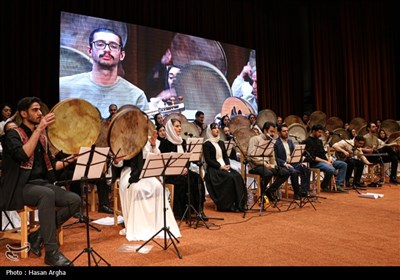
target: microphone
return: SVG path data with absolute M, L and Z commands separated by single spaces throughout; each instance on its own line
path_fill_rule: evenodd
M 268 133 L 264 135 L 266 136 L 266 137 L 271 140 L 274 140 L 273 136 L 272 138 Z
M 226 135 L 227 140 L 230 140 L 235 139 L 235 136 L 234 136 L 230 134 L 228 135 Z
M 186 136 L 193 137 L 194 135 L 193 134 L 188 132 L 184 132 L 185 137 Z

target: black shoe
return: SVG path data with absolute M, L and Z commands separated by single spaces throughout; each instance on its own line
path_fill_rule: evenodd
M 390 181 L 388 181 L 392 184 L 397 184 L 395 185 L 399 184 L 400 184 L 400 183 L 399 179 L 398 181 L 397 178 L 393 177 L 390 177 Z
M 46 252 L 45 259 L 45 264 L 49 265 L 50 266 L 73 266 L 73 265 L 70 260 L 69 260 L 58 250 L 53 250 L 55 251 Z
M 31 252 L 38 257 L 42 256 L 41 255 L 41 248 L 43 240 L 40 233 L 40 229 L 34 232 L 35 233 L 30 234 L 28 240 L 30 244 L 30 252 Z
M 360 182 L 355 182 L 354 185 L 355 188 L 363 190 L 366 190 L 366 186 Z
M 98 208 L 98 212 L 101 213 L 113 214 L 114 212 L 114 210 L 108 206 L 107 205 L 103 205 Z

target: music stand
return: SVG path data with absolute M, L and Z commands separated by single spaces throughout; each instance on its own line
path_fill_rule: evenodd
M 179 241 L 172 233 L 169 229 L 166 224 L 166 212 L 167 210 L 165 200 L 166 200 L 165 189 L 165 176 L 174 175 L 182 175 L 190 157 L 191 157 L 192 153 L 172 153 L 154 154 L 150 153 L 147 157 L 143 168 L 141 173 L 140 178 L 147 178 L 152 177 L 163 176 L 163 209 L 164 211 L 163 216 L 164 222 L 164 226 L 158 231 L 149 239 L 139 247 L 136 249 L 136 253 L 149 242 L 152 240 L 158 245 L 165 250 L 172 244 L 176 251 L 179 258 L 183 258 L 179 251 L 173 239 L 179 244 Z M 164 246 L 158 243 L 154 238 L 162 231 L 164 231 Z M 167 238 L 167 234 L 171 240 L 171 244 L 168 245 Z
M 249 155 L 249 157 L 262 157 L 263 159 L 263 163 L 265 157 L 270 157 L 274 150 L 274 147 L 276 140 L 272 138 L 269 140 L 261 140 L 252 154 Z M 261 196 L 256 200 L 250 208 L 250 210 L 253 208 L 256 203 L 258 203 L 259 199 L 261 199 L 260 214 L 258 215 L 261 215 L 262 211 L 264 208 L 264 194 L 267 190 L 267 188 L 262 192 L 260 192 Z M 279 212 L 280 210 L 276 201 L 274 201 L 274 207 L 278 208 Z M 262 174 L 262 185 L 264 184 L 264 174 Z M 267 168 L 265 167 L 263 166 L 263 168 Z M 262 188 L 262 186 L 258 187 Z
M 95 153 L 92 162 L 93 169 L 91 167 L 87 176 L 87 182 L 91 181 L 98 181 L 99 178 L 105 181 L 103 169 L 102 165 L 107 161 L 104 157 L 109 151 L 109 147 L 96 147 Z M 56 184 L 77 182 L 81 182 L 82 174 L 84 174 L 89 157 L 90 149 L 92 148 L 85 147 L 81 147 L 78 156 L 77 162 L 74 171 L 72 179 L 65 181 L 58 182 Z M 65 225 L 64 224 L 64 228 L 70 227 L 76 224 L 81 223 L 86 223 L 86 220 L 90 221 L 88 214 L 86 217 L 82 214 L 84 207 L 83 203 L 84 199 L 81 198 L 81 203 L 79 217 L 76 215 L 74 216 L 78 218 L 75 222 Z M 80 193 L 82 198 L 83 198 L 86 193 L 85 187 L 87 188 L 89 187 L 81 184 L 80 189 Z M 90 224 L 89 223 L 89 227 L 99 232 L 102 230 Z M 85 199 L 87 209 L 88 207 L 88 199 Z M 91 202 L 94 203 L 94 201 Z
M 81 147 L 79 156 L 77 164 L 75 170 L 73 178 L 79 178 L 81 175 L 81 189 L 83 188 L 85 191 L 85 195 L 86 205 L 88 205 L 88 188 L 87 184 L 89 179 L 100 178 L 104 165 L 106 161 L 107 155 L 109 148 L 95 148 L 95 143 L 89 148 Z M 96 266 L 103 260 L 108 266 L 112 266 L 92 248 L 91 249 L 90 243 L 89 220 L 89 207 L 86 207 L 86 215 L 85 219 L 86 227 L 87 247 L 82 250 L 71 262 L 71 264 L 75 262 L 83 253 L 88 253 L 88 266 L 91 266 L 91 256 Z M 100 259 L 96 261 L 96 255 Z M 86 165 L 82 163 L 86 161 Z
M 293 165 L 294 164 L 302 164 L 303 162 L 303 154 L 305 150 L 305 144 L 298 144 L 300 145 L 295 145 L 294 149 L 290 158 L 290 160 L 289 164 Z M 287 211 L 288 211 L 293 204 L 297 205 L 301 208 L 307 204 L 308 203 L 310 203 L 316 212 L 316 209 L 313 203 L 310 199 L 310 197 L 307 192 L 307 196 L 300 196 L 300 202 L 299 204 L 293 196 L 293 199 L 288 206 Z

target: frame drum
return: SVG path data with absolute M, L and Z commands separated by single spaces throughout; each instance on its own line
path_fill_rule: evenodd
M 141 152 L 148 139 L 148 120 L 142 111 L 136 107 L 132 107 L 130 108 L 126 108 L 115 114 L 109 126 L 107 138 L 108 143 L 113 154 L 119 156 L 124 156 L 125 161 L 135 157 L 140 152 Z
M 174 83 L 177 96 L 183 96 L 186 111 L 187 110 L 191 110 L 196 111 L 200 110 L 204 112 L 205 116 L 204 123 L 208 124 L 214 121 L 215 116 L 219 114 L 223 103 L 226 99 L 231 96 L 231 90 L 228 82 L 225 77 L 218 68 L 208 62 L 196 60 L 192 60 L 182 68 L 178 74 Z
M 257 121 L 256 123 L 261 130 L 263 129 L 264 123 L 268 121 L 273 123 L 276 124 L 277 118 L 276 113 L 273 111 L 269 109 L 265 109 L 261 111 L 260 111 L 258 115 L 257 116 Z
M 386 133 L 388 137 L 394 132 L 398 131 L 400 130 L 400 126 L 399 125 L 395 120 L 391 119 L 385 119 L 381 124 L 381 129 L 383 129 Z
M 357 134 L 360 135 L 364 136 L 365 135 L 368 133 L 367 126 L 366 124 L 362 126 L 357 130 Z
M 307 137 L 307 131 L 305 126 L 301 124 L 295 123 L 288 126 L 288 133 L 291 134 L 295 135 L 299 138 L 297 139 L 295 139 L 291 137 L 289 137 L 292 141 L 297 142 L 298 142 L 298 140 L 304 141 Z
M 51 111 L 55 114 L 55 122 L 48 126 L 47 131 L 48 139 L 56 149 L 66 154 L 78 154 L 81 147 L 91 147 L 96 141 L 99 135 L 100 129 L 100 112 L 92 104 L 83 99 L 65 99 L 54 106 Z
M 349 124 L 349 128 L 351 132 L 352 129 L 356 129 L 354 130 L 359 131 L 362 127 L 367 125 L 367 121 L 360 117 L 354 117 Z
M 228 125 L 229 128 L 231 133 L 234 134 L 237 129 L 244 128 L 250 128 L 250 120 L 246 117 L 242 115 L 237 115 L 231 119 Z
M 312 127 L 312 126 L 316 124 L 320 124 L 324 126 L 325 126 L 327 117 L 325 113 L 321 111 L 314 111 L 310 116 L 310 123 L 309 125 L 311 129 Z
M 305 125 L 303 121 L 300 116 L 294 115 L 290 115 L 288 116 L 284 119 L 284 123 L 289 127 L 290 125 L 295 123 L 300 124 L 302 124 L 304 127 Z
M 250 138 L 256 135 L 255 131 L 252 129 L 248 127 L 246 128 L 238 128 L 233 134 L 236 138 L 236 146 L 244 157 L 244 159 L 247 155 L 248 147 Z
M 181 125 L 182 129 L 181 137 L 186 140 L 189 138 L 195 137 L 196 138 L 200 137 L 200 134 L 198 129 L 196 125 L 193 123 L 186 121 L 181 121 Z M 191 134 L 194 136 L 189 136 L 189 134 Z M 186 133 L 187 135 L 184 134 Z
M 349 140 L 350 138 L 349 133 L 343 128 L 338 128 L 333 130 L 334 134 L 335 132 L 335 135 L 332 135 L 331 134 L 331 139 L 330 144 L 332 145 L 342 140 L 343 139 Z M 338 135 L 336 135 L 336 134 L 340 134 Z
M 343 128 L 344 124 L 342 120 L 338 117 L 330 117 L 326 122 L 325 129 L 331 131 L 338 128 Z
M 166 125 L 169 120 L 173 119 L 177 119 L 182 122 L 188 122 L 187 118 L 182 114 L 180 113 L 171 113 L 163 119 L 163 122 L 164 126 Z

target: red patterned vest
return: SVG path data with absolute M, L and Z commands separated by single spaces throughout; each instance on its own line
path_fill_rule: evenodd
M 47 139 L 45 135 L 41 134 L 39 140 L 43 148 L 43 155 L 46 165 L 47 170 L 52 170 L 53 168 L 47 153 L 47 147 L 48 149 L 47 143 Z M 28 142 L 29 138 L 26 133 L 22 128 L 19 127 L 15 129 L 18 133 L 20 137 L 24 145 Z M 34 152 L 31 157 L 26 162 L 22 162 L 20 166 L 21 168 L 28 169 L 32 169 L 34 161 Z

